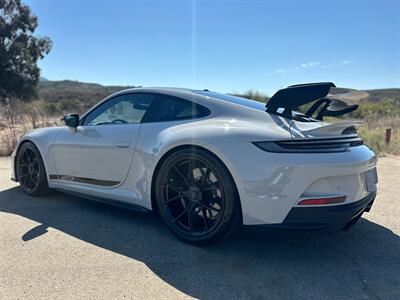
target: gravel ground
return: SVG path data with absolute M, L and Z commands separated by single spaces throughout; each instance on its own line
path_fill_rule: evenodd
M 133 212 L 58 193 L 42 198 L 32 198 L 25 195 L 10 179 L 9 158 L 0 158 L 0 299 L 64 299 L 169 298 L 174 299 L 191 297 L 206 299 L 220 298 L 291 299 L 400 299 L 400 207 L 399 203 L 400 185 L 400 157 L 382 157 L 378 164 L 379 181 L 378 196 L 372 209 L 350 231 L 333 234 L 313 234 L 271 231 L 260 229 L 246 228 L 234 237 L 209 247 L 197 248 L 182 243 L 172 236 L 159 220 L 151 214 Z

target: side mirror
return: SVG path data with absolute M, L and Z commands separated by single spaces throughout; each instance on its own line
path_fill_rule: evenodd
M 73 128 L 77 128 L 79 125 L 79 115 L 77 114 L 67 114 L 69 115 L 65 115 L 61 120 L 63 120 L 67 126 Z

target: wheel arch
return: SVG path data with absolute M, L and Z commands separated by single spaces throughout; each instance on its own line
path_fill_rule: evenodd
M 23 145 L 27 143 L 31 143 L 37 149 L 41 156 L 46 173 L 47 175 L 47 165 L 44 159 L 43 153 L 42 152 L 35 142 L 33 140 L 26 138 L 19 142 L 19 143 L 16 148 L 15 152 L 15 156 L 13 162 L 13 166 L 15 177 L 15 181 L 18 182 L 17 170 L 16 165 L 17 161 L 17 157 L 18 153 Z
M 13 169 L 15 176 L 15 181 L 18 182 L 17 169 L 16 165 L 17 163 L 18 152 L 19 152 L 23 144 L 25 144 L 29 142 L 33 144 L 34 144 L 33 142 L 28 139 L 23 139 L 17 146 L 15 152 L 15 157 L 13 161 Z
M 158 161 L 152 175 L 151 182 L 151 189 L 150 194 L 151 202 L 151 206 L 154 213 L 158 214 L 158 208 L 157 203 L 155 199 L 155 183 L 158 172 L 164 161 L 173 153 L 179 150 L 186 149 L 197 149 L 202 150 L 208 153 L 216 158 L 226 169 L 231 178 L 234 183 L 234 189 L 235 193 L 238 198 L 240 207 L 240 212 L 242 221 L 243 223 L 241 200 L 237 182 L 232 174 L 232 172 L 225 162 L 217 155 L 212 151 L 202 146 L 196 145 L 187 144 L 183 145 L 175 146 L 164 153 Z

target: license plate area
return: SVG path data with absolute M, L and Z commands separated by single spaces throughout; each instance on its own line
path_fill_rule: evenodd
M 376 185 L 378 181 L 377 172 L 376 168 L 374 168 L 372 169 L 367 171 L 363 173 L 367 191 L 369 192 L 373 192 L 376 191 Z

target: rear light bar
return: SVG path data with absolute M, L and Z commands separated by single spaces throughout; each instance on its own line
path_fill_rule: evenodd
M 341 203 L 345 201 L 346 200 L 346 196 L 337 196 L 339 197 L 320 198 L 309 199 L 305 199 L 299 202 L 298 205 L 321 205 L 332 204 Z
M 363 144 L 363 140 L 355 134 L 350 136 L 338 137 L 334 138 L 314 139 L 315 138 L 305 139 L 299 139 L 287 140 L 275 141 L 253 142 L 254 145 L 263 150 L 268 152 L 279 153 L 328 153 L 343 152 L 348 151 L 348 148 L 353 147 L 359 146 Z

